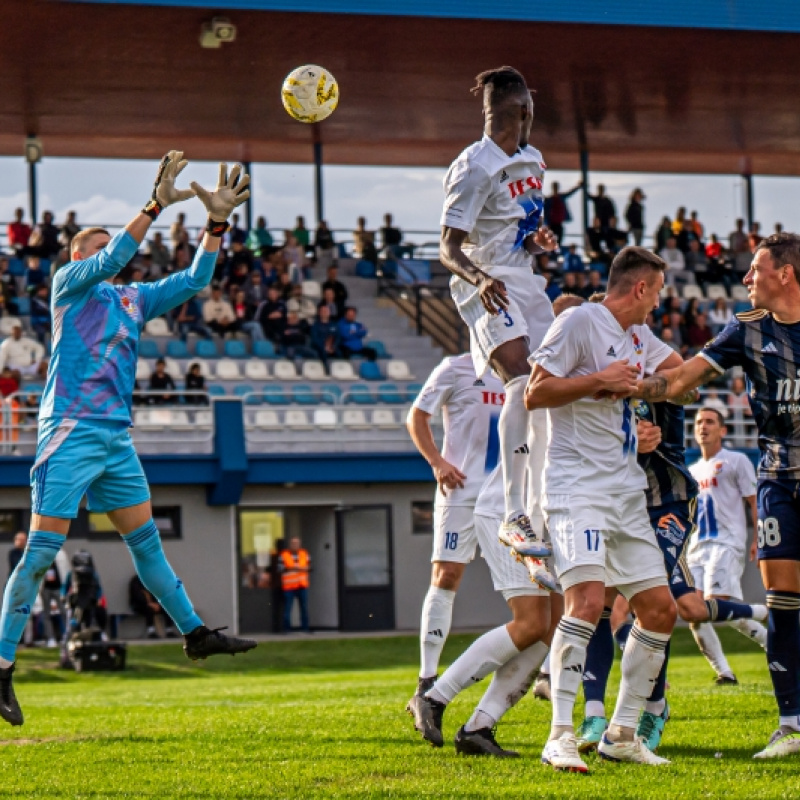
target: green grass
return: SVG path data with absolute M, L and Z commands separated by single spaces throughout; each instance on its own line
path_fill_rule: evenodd
M 177 645 L 129 648 L 130 669 L 123 673 L 76 674 L 56 669 L 54 651 L 21 651 L 15 687 L 27 719 L 23 728 L 0 728 L 0 797 L 41 798 L 254 798 L 258 797 L 549 798 L 796 798 L 800 787 L 797 759 L 768 762 L 752 761 L 752 754 L 763 746 L 776 724 L 776 710 L 763 654 L 734 632 L 722 630 L 722 638 L 741 686 L 714 687 L 710 670 L 686 631 L 676 633 L 670 677 L 673 714 L 660 753 L 674 760 L 671 766 L 658 769 L 605 763 L 590 755 L 590 776 L 558 774 L 540 764 L 539 757 L 549 723 L 550 705 L 526 698 L 500 723 L 498 741 L 521 751 L 524 759 L 507 761 L 457 757 L 450 745 L 438 751 L 421 742 L 403 708 L 416 683 L 417 642 L 409 637 L 367 640 L 293 640 L 261 644 L 255 652 L 234 660 L 218 658 L 199 666 L 186 661 Z M 483 685 L 466 690 L 449 708 L 445 717 L 445 737 L 449 741 L 481 695 Z M 453 636 L 446 649 L 444 663 L 451 661 L 474 637 Z

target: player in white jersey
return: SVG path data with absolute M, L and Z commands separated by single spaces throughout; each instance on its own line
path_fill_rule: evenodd
M 530 370 L 528 355 L 539 344 L 553 319 L 552 306 L 544 291 L 546 281 L 533 273 L 533 254 L 556 249 L 558 241 L 552 232 L 540 226 L 543 209 L 542 185 L 546 168 L 541 153 L 527 143 L 533 118 L 533 100 L 522 75 L 508 66 L 479 74 L 474 91 L 483 93 L 484 138 L 464 150 L 451 166 L 444 180 L 446 196 L 441 223 L 440 261 L 453 273 L 450 287 L 459 312 L 470 329 L 472 354 L 479 377 L 492 367 L 505 384 L 506 399 L 499 425 L 500 446 L 505 498 L 505 518 L 500 538 L 521 554 L 536 557 L 550 555 L 541 538 L 543 531 L 533 529 L 525 507 L 525 476 L 529 463 L 529 416 L 524 409 L 524 390 Z M 544 449 L 545 442 L 537 436 L 533 448 Z
M 755 537 L 748 547 L 745 507 L 747 503 L 753 522 L 755 536 L 757 531 L 756 474 L 752 464 L 745 454 L 724 449 L 722 443 L 727 431 L 722 414 L 715 408 L 700 408 L 695 417 L 694 434 L 703 457 L 688 468 L 699 485 L 697 523 L 688 551 L 688 564 L 698 591 L 708 600 L 742 599 L 741 579 L 747 555 L 754 561 L 757 547 Z M 715 671 L 717 684 L 736 684 L 737 680 L 726 659 L 719 639 L 712 625 L 708 622 L 692 625 L 692 631 L 700 649 Z M 766 649 L 767 629 L 753 619 L 740 619 L 727 623 Z
M 470 354 L 445 358 L 431 373 L 409 411 L 407 426 L 416 447 L 431 466 L 437 483 L 434 505 L 434 530 L 431 581 L 422 609 L 420 636 L 421 661 L 417 693 L 422 693 L 432 685 L 437 674 L 439 659 L 451 626 L 453 604 L 466 564 L 474 559 L 477 542 L 474 527 L 474 510 L 480 487 L 499 461 L 497 426 L 504 399 L 503 384 L 491 373 L 477 378 Z M 440 453 L 431 430 L 430 419 L 440 412 L 443 420 L 444 440 Z
M 493 672 L 493 680 L 467 723 L 458 730 L 455 739 L 456 751 L 463 754 L 517 757 L 518 753 L 502 748 L 494 737 L 493 728 L 505 713 L 527 693 L 542 662 L 546 656 L 562 607 L 560 596 L 549 592 L 532 583 L 523 564 L 509 558 L 498 538 L 498 531 L 503 522 L 504 492 L 502 469 L 498 464 L 481 489 L 474 511 L 475 536 L 490 570 L 495 590 L 501 593 L 511 609 L 513 617 L 511 622 L 491 630 L 477 639 L 424 694 L 415 694 L 407 707 L 414 718 L 415 728 L 435 747 L 443 746 L 442 719 L 447 705 L 462 691 Z
M 611 760 L 655 764 L 669 763 L 651 753 L 635 735 L 639 715 L 659 673 L 676 616 L 661 551 L 655 539 L 645 504 L 646 477 L 637 462 L 636 427 L 632 404 L 627 400 L 640 376 L 679 364 L 681 359 L 643 324 L 648 313 L 658 306 L 665 262 L 643 248 L 627 247 L 616 256 L 611 267 L 605 301 L 570 309 L 559 316 L 531 360 L 535 364 L 525 396 L 528 409 L 548 408 L 551 429 L 545 468 L 545 512 L 553 547 L 556 572 L 564 588 L 566 610 L 553 638 L 551 662 L 553 725 L 541 759 L 559 770 L 588 771 L 578 752 L 572 717 L 576 695 L 585 663 L 586 648 L 603 611 L 605 586 L 614 586 L 628 599 L 637 619 L 623 651 L 621 684 L 615 712 L 598 748 L 600 755 Z

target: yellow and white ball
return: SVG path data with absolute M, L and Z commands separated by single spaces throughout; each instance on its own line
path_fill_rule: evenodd
M 283 105 L 289 115 L 296 120 L 305 123 L 313 123 L 321 121 L 330 116 L 336 108 L 339 100 L 339 89 L 337 81 L 329 71 L 317 65 L 305 65 L 295 69 L 287 75 L 283 83 L 281 94 Z

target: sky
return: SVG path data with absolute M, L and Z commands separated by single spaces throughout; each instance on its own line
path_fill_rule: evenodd
M 369 228 L 380 228 L 384 213 L 391 212 L 397 225 L 417 243 L 436 239 L 443 197 L 442 179 L 446 169 L 330 166 L 323 168 L 325 216 L 331 229 L 353 230 L 357 216 L 365 215 Z M 157 163 L 134 160 L 98 160 L 46 158 L 38 166 L 39 212 L 53 210 L 57 223 L 64 221 L 67 210 L 75 210 L 80 225 L 99 224 L 113 228 L 120 227 L 135 215 L 149 197 Z M 727 236 L 745 207 L 743 180 L 737 176 L 678 175 L 592 172 L 590 183 L 593 192 L 599 183 L 604 183 L 621 216 L 633 188 L 641 187 L 645 193 L 646 229 L 651 235 L 663 215 L 673 215 L 680 204 L 697 210 L 707 232 Z M 270 228 L 294 227 L 295 217 L 303 214 L 309 228 L 314 224 L 313 168 L 309 165 L 283 164 L 253 164 L 253 216 L 266 215 Z M 786 230 L 800 231 L 800 177 L 754 177 L 754 212 L 765 233 L 772 232 L 775 222 L 782 222 Z M 27 166 L 21 157 L 0 157 L 0 222 L 7 222 L 18 205 L 27 210 Z M 166 210 L 158 223 L 169 224 L 179 210 L 186 212 L 188 224 L 202 226 L 205 217 L 202 205 L 196 199 Z M 216 181 L 217 165 L 209 162 L 192 162 L 182 175 L 213 189 Z M 576 184 L 579 173 L 553 170 L 547 172 L 546 194 L 552 181 L 559 181 L 562 191 Z M 567 233 L 580 233 L 580 194 L 569 200 L 574 221 L 567 228 Z

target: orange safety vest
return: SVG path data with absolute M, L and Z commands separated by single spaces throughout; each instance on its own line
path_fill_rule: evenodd
M 283 563 L 284 569 L 281 576 L 281 583 L 283 591 L 289 591 L 309 587 L 308 572 L 297 568 L 303 568 L 307 569 L 309 565 L 309 558 L 308 553 L 305 549 L 301 549 L 294 555 L 290 550 L 286 550 L 281 553 L 281 558 Z

